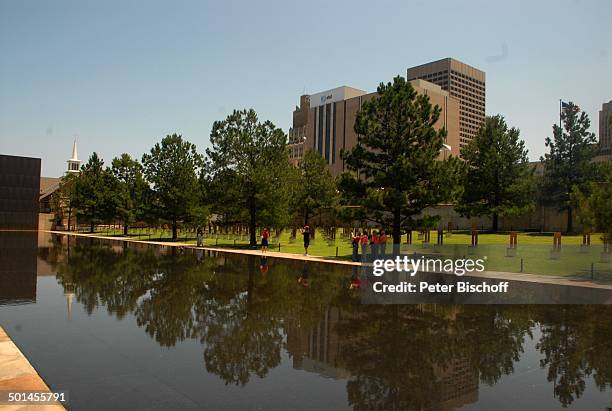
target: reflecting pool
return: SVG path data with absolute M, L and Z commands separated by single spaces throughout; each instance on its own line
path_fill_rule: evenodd
M 0 323 L 52 389 L 69 391 L 70 409 L 332 409 L 480 410 L 553 409 L 604 410 L 612 405 L 612 306 L 423 305 L 361 305 L 351 267 L 114 242 L 85 238 L 25 233 L 0 233 Z

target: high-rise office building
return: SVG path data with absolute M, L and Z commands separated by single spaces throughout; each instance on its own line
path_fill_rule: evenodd
M 599 144 L 601 149 L 612 149 L 612 100 L 607 103 L 602 103 L 602 108 L 599 112 Z
M 336 176 L 346 170 L 346 166 L 340 155 L 342 149 L 349 150 L 357 144 L 358 136 L 354 129 L 356 117 L 364 102 L 376 96 L 377 92 L 371 93 L 345 86 L 310 95 L 303 95 L 300 99 L 300 106 L 293 112 L 293 126 L 289 132 L 289 145 L 290 159 L 294 165 L 299 165 L 305 152 L 310 149 L 317 150 L 326 161 L 333 175 Z M 459 156 L 459 102 L 439 86 L 430 82 L 418 79 L 410 82 L 418 93 L 428 95 L 432 105 L 438 105 L 441 109 L 440 117 L 435 126 L 439 128 L 443 127 L 447 130 L 446 147 L 450 147 L 450 154 Z M 448 154 L 448 149 L 441 156 Z
M 438 85 L 452 97 L 459 101 L 459 142 L 460 148 L 466 145 L 474 138 L 485 119 L 486 76 L 484 72 L 457 60 L 450 58 L 439 60 L 407 69 L 407 80 L 423 79 Z

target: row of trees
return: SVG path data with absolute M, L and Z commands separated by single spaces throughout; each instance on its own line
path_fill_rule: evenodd
M 401 235 L 406 230 L 435 225 L 435 217 L 422 217 L 425 208 L 443 203 L 454 203 L 458 211 L 467 216 L 491 215 L 494 230 L 498 229 L 499 216 L 523 214 L 533 207 L 537 192 L 546 193 L 543 197 L 569 213 L 567 230 L 571 231 L 572 210 L 579 204 L 587 205 L 595 191 L 590 182 L 611 178 L 592 163 L 594 135 L 588 132 L 590 124 L 587 116 L 571 103 L 564 113 L 564 130 L 555 125 L 553 138 L 545 141 L 551 152 L 543 158 L 545 173 L 541 182 L 536 182 L 519 130 L 508 126 L 501 115 L 488 117 L 473 141 L 461 150 L 463 161 L 455 157 L 440 160 L 447 130 L 434 127 L 442 110 L 431 104 L 428 97 L 417 93 L 406 79 L 398 76 L 391 82 L 378 86 L 378 96 L 364 103 L 356 118 L 355 128 L 360 140 L 351 150 L 342 152 L 348 170 L 334 181 L 323 158 L 315 151 L 307 152 L 299 168 L 292 167 L 288 160 L 285 133 L 269 121 L 260 121 L 254 110 L 235 111 L 224 120 L 214 123 L 205 157 L 197 152 L 196 146 L 176 134 L 166 136 L 138 161 L 126 154 L 114 159 L 108 168 L 95 152 L 77 175 L 68 175 L 63 179 L 56 201 L 57 209 L 70 216 L 76 208 L 80 217 L 89 222 L 92 232 L 96 223 L 122 220 L 126 233 L 129 224 L 139 221 L 171 224 L 175 239 L 179 224 L 203 225 L 213 215 L 222 224 L 248 224 L 252 246 L 256 243 L 256 227 L 307 224 L 312 216 L 325 210 L 336 219 L 347 222 L 372 222 L 392 232 L 394 244 L 399 244 Z M 599 213 L 591 211 L 589 224 L 601 225 Z M 609 196 L 609 190 L 597 195 Z
M 322 158 L 314 152 L 309 152 L 301 168 L 297 169 L 290 165 L 287 158 L 285 134 L 270 122 L 260 122 L 253 109 L 234 112 L 223 121 L 215 122 L 211 136 L 212 147 L 206 150 L 206 157 L 197 152 L 196 146 L 176 134 L 166 136 L 138 161 L 125 153 L 113 159 L 110 167 L 105 167 L 102 159 L 94 152 L 78 173 L 64 176 L 54 199 L 54 208 L 59 218 L 67 216 L 70 223 L 75 212 L 81 220 L 89 223 L 92 233 L 96 224 L 121 221 L 126 235 L 130 224 L 141 221 L 153 224 L 170 224 L 174 240 L 180 224 L 205 225 L 213 213 L 222 224 L 248 224 L 251 244 L 256 244 L 256 227 L 263 225 L 280 227 L 288 225 L 292 220 L 308 220 L 317 209 L 333 206 L 337 192 L 334 181 Z

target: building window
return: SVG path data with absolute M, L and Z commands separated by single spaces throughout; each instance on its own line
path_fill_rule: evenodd
M 336 154 L 336 113 L 337 105 L 335 101 L 333 104 L 333 120 L 332 131 L 333 135 L 332 140 L 333 138 L 332 149 L 332 164 L 336 163 L 335 162 Z
M 329 163 L 330 159 L 330 145 L 331 147 L 330 136 L 331 104 L 327 104 L 325 108 L 325 158 L 328 163 Z
M 322 148 L 323 144 L 323 110 L 320 108 L 318 108 L 319 113 L 318 130 L 318 148 L 319 154 L 323 154 Z

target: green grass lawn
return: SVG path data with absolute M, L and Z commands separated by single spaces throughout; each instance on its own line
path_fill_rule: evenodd
M 509 234 L 479 234 L 478 248 L 470 255 L 471 234 L 467 232 L 444 233 L 444 246 L 434 246 L 437 236 L 437 231 L 430 232 L 431 244 L 425 247 L 416 230 L 412 235 L 413 245 L 402 244 L 402 253 L 433 254 L 448 257 L 487 257 L 487 270 L 514 272 L 521 272 L 521 259 L 523 272 L 528 273 L 567 276 L 585 278 L 591 278 L 591 269 L 595 279 L 612 279 L 612 263 L 601 263 L 601 254 L 604 249 L 600 234 L 591 234 L 591 247 L 581 248 L 582 236 L 563 236 L 561 253 L 556 260 L 551 257 L 553 238 L 552 233 L 518 233 L 516 255 L 512 257 L 506 256 L 509 239 Z M 324 234 L 318 231 L 308 250 L 308 255 L 346 259 L 350 259 L 352 254 L 350 240 L 342 236 L 339 230 L 335 241 L 325 238 Z M 206 235 L 203 245 L 229 248 L 249 248 L 248 237 L 229 234 Z M 270 250 L 279 251 L 279 243 L 281 252 L 300 254 L 304 252 L 301 236 L 291 239 L 289 231 L 285 231 L 278 237 L 272 235 L 270 242 Z M 129 238 L 148 240 L 169 241 L 171 237 L 171 230 L 130 229 Z M 196 245 L 196 241 L 194 232 L 180 231 L 178 241 Z M 122 230 L 98 228 L 96 234 L 103 235 L 122 236 Z M 388 243 L 387 250 L 391 251 L 392 245 Z M 405 234 L 401 241 L 406 242 Z

